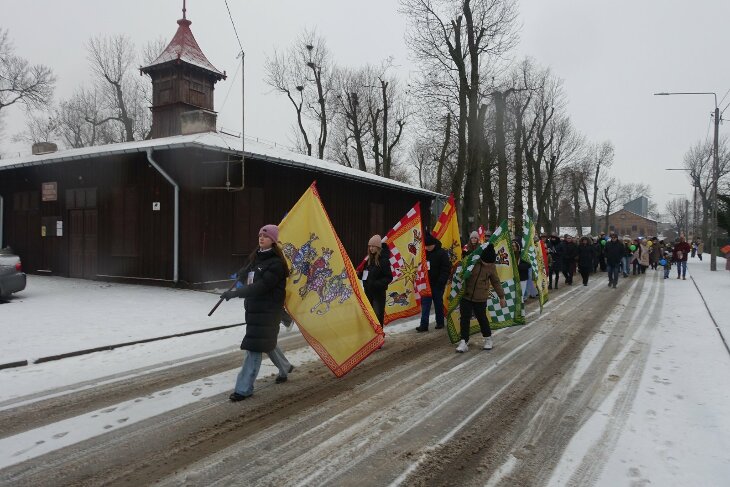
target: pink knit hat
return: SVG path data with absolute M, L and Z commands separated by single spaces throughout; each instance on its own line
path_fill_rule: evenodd
M 368 242 L 368 246 L 373 246 L 380 247 L 382 243 L 382 239 L 381 239 L 380 235 L 375 234 L 370 238 Z
M 269 224 L 262 227 L 259 232 L 259 236 L 263 234 L 264 235 L 270 238 L 275 242 L 278 242 L 279 230 L 278 226 L 271 224 Z

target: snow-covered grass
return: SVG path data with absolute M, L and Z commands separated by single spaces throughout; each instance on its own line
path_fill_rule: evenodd
M 0 305 L 0 363 L 26 360 L 30 362 L 41 357 L 114 344 L 244 322 L 243 300 L 236 300 L 223 303 L 211 318 L 206 315 L 217 301 L 218 295 L 205 292 L 136 285 L 118 284 L 33 275 L 28 277 L 27 289 Z

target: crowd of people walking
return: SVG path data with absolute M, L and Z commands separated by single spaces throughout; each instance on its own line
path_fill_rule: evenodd
M 245 298 L 246 332 L 240 348 L 247 351 L 230 400 L 236 402 L 253 395 L 254 382 L 259 372 L 263 353 L 267 354 L 279 371 L 276 382 L 285 382 L 293 368 L 277 345 L 280 321 L 291 327 L 291 319 L 284 310 L 285 286 L 290 269 L 278 241 L 279 228 L 275 225 L 266 225 L 259 231 L 257 248 L 236 276 L 239 286 L 224 292 L 220 299 Z M 588 286 L 590 277 L 600 271 L 608 273 L 608 287 L 617 288 L 619 277 L 640 276 L 650 269 L 657 270 L 662 266 L 665 279 L 669 278 L 672 266 L 676 267 L 677 279 L 686 279 L 687 261 L 690 256 L 702 258 L 703 244 L 698 240 L 689 244 L 682 235 L 673 243 L 656 238 L 621 238 L 615 233 L 580 237 L 576 244 L 572 235 L 549 235 L 542 233 L 536 243 L 543 255 L 548 273 L 548 289 L 559 289 L 561 274 L 565 285 L 572 286 L 576 271 L 580 274 L 583 286 Z M 492 333 L 487 316 L 487 302 L 493 290 L 499 298 L 501 306 L 505 306 L 505 296 L 495 268 L 496 257 L 494 248 L 490 243 L 482 251 L 473 271 L 465 284 L 465 292 L 459 306 L 461 339 L 455 351 L 464 353 L 468 350 L 470 323 L 473 316 L 477 319 L 484 339 L 482 349 L 489 350 L 493 348 Z M 384 318 L 386 290 L 392 279 L 388 248 L 379 235 L 374 235 L 367 243 L 367 258 L 359 272 L 365 293 L 381 326 Z M 421 319 L 417 331 L 429 331 L 430 307 L 435 309 L 437 330 L 443 328 L 445 320 L 442 297 L 452 271 L 448 255 L 439 242 L 428 231 L 424 239 L 430 284 L 432 289 L 431 297 L 423 298 Z M 524 301 L 529 295 L 534 297 L 530 264 L 520 259 L 518 266 Z M 480 247 L 479 236 L 475 230 L 463 249 L 468 255 Z M 520 240 L 513 240 L 515 257 L 519 258 L 522 250 Z

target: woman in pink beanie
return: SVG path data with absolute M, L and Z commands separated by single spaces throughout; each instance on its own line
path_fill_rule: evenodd
M 392 280 L 392 274 L 390 266 L 390 254 L 387 244 L 383 244 L 380 235 L 373 235 L 368 242 L 368 256 L 364 268 L 358 275 L 362 280 L 365 293 L 371 304 L 381 326 L 383 325 L 385 309 L 386 295 L 387 288 Z
M 286 382 L 288 373 L 294 369 L 277 345 L 277 339 L 285 295 L 286 280 L 289 274 L 288 264 L 278 244 L 279 229 L 276 225 L 268 224 L 259 229 L 258 247 L 250 256 L 247 263 L 238 274 L 238 279 L 244 286 L 224 292 L 222 296 L 226 301 L 234 297 L 245 298 L 244 306 L 245 310 L 246 330 L 240 348 L 245 351 L 244 362 L 237 378 L 234 392 L 230 396 L 230 400 L 236 402 L 253 395 L 254 383 L 260 369 L 263 353 L 266 353 L 279 370 L 276 383 Z

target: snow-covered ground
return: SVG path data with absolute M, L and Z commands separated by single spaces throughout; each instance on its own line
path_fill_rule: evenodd
M 718 272 L 710 272 L 708 255 L 703 262 L 691 259 L 687 281 L 672 278 L 661 281 L 664 304 L 659 322 L 649 337 L 638 334 L 633 338 L 650 342 L 650 353 L 642 371 L 637 374 L 639 385 L 628 409 L 617 408 L 617 394 L 610 395 L 571 441 L 553 475 L 550 485 L 568 485 L 582 457 L 600 441 L 605 441 L 607 430 L 621 424 L 609 435 L 613 444 L 593 479 L 597 485 L 725 485 L 730 475 L 730 386 L 730 358 L 696 288 L 696 283 L 726 338 L 730 340 L 730 272 L 724 271 L 725 259 L 718 258 Z M 28 289 L 0 307 L 0 363 L 19 360 L 234 323 L 243 322 L 243 312 L 239 302 L 224 303 L 212 318 L 205 316 L 218 297 L 209 293 L 45 277 L 30 276 Z M 0 370 L 0 410 L 134 376 L 237 350 L 245 327 L 234 328 L 127 347 L 23 367 Z M 0 440 L 0 468 L 52 451 L 188 404 L 192 404 L 230 390 L 238 370 L 234 369 L 4 438 Z M 295 366 L 319 359 L 307 346 L 286 355 Z M 385 328 L 388 335 L 412 330 L 417 320 L 412 318 Z M 270 376 L 276 369 L 265 359 L 260 377 Z M 566 296 L 548 306 L 571 305 Z M 291 331 L 282 330 L 280 337 L 298 334 L 296 327 Z M 644 316 L 632 316 L 645 327 Z M 583 353 L 590 355 L 595 347 L 590 344 Z M 534 321 L 535 311 L 528 315 L 528 323 Z M 590 361 L 578 360 L 579 369 Z M 68 386 L 66 391 L 49 391 Z M 610 333 L 610 318 L 605 325 Z
M 730 472 L 730 357 L 692 280 L 696 282 L 726 339 L 730 338 L 730 272 L 725 270 L 725 259 L 718 258 L 718 272 L 709 271 L 709 256 L 705 253 L 705 260 L 690 259 L 687 280 L 678 280 L 674 269 L 669 279 L 663 280 L 664 302 L 660 320 L 649 340 L 650 352 L 634 397 L 627 412 L 621 407 L 619 395 L 624 388 L 618 387 L 595 412 L 590 419 L 572 439 L 552 477 L 550 486 L 574 485 L 571 479 L 584 458 L 589 457 L 591 450 L 605 449 L 605 444 L 613 442 L 612 448 L 594 477 L 595 485 L 610 487 L 622 485 L 701 486 L 729 485 Z M 629 376 L 617 380 L 630 381 Z M 636 317 L 638 327 L 641 317 Z
M 242 323 L 244 319 L 241 299 L 223 303 L 211 318 L 206 315 L 217 301 L 218 295 L 206 292 L 136 285 L 116 284 L 58 277 L 33 276 L 29 276 L 26 290 L 13 296 L 9 302 L 0 304 L 0 363 L 28 360 L 80 350 L 224 325 Z

